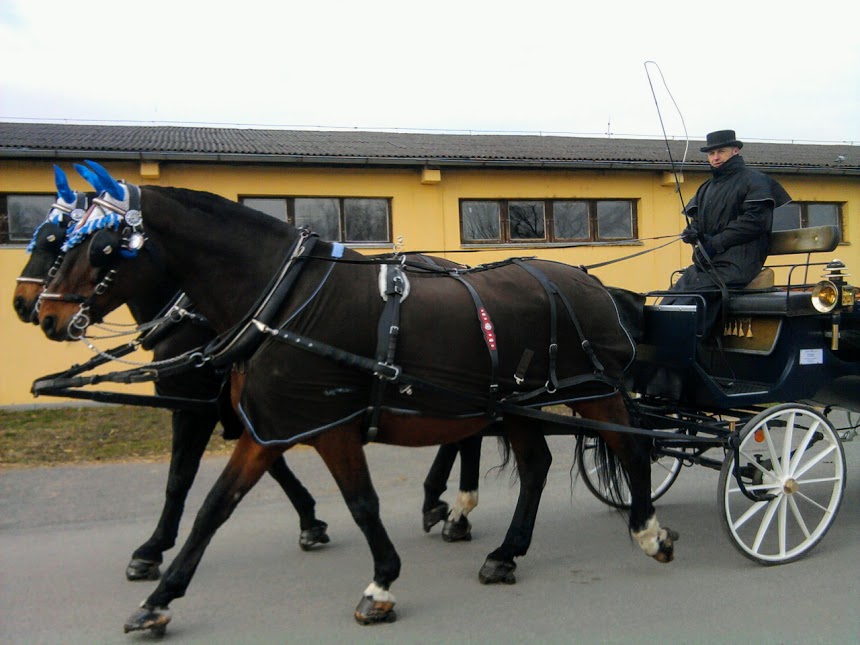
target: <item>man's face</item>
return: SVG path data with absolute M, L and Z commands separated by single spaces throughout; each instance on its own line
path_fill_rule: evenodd
M 707 155 L 709 163 L 713 168 L 718 168 L 732 157 L 738 154 L 740 149 L 737 147 L 722 147 L 709 151 Z

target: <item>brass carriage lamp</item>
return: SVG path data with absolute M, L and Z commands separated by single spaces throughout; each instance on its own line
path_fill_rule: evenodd
M 835 259 L 827 264 L 822 279 L 814 288 L 811 297 L 813 308 L 822 313 L 832 313 L 832 333 L 831 350 L 838 351 L 840 315 L 841 310 L 852 310 L 855 303 L 855 289 L 844 280 L 849 274 L 843 273 L 845 266 L 840 260 Z

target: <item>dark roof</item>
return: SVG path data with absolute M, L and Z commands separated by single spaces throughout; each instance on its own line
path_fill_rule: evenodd
M 203 161 L 227 163 L 299 163 L 303 164 L 453 167 L 491 166 L 513 168 L 598 168 L 671 170 L 669 151 L 676 165 L 683 159 L 686 142 L 677 140 L 666 143 L 662 140 L 499 134 L 448 134 L 364 131 L 340 131 L 129 125 L 89 125 L 0 122 L 0 158 L 33 159 L 134 159 L 158 161 Z M 860 146 L 845 144 L 747 143 L 742 154 L 749 165 L 778 172 L 860 175 Z M 706 161 L 699 148 L 704 142 L 690 141 L 685 169 L 705 169 Z

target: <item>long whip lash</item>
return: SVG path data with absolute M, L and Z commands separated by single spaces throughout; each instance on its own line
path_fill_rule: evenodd
M 681 161 L 681 165 L 685 164 L 689 146 L 689 137 L 682 113 L 666 83 L 665 78 L 658 64 L 654 61 L 645 61 L 644 65 L 650 88 L 657 112 L 665 144 L 676 185 L 676 190 L 679 196 L 681 203 L 682 211 L 689 226 L 690 221 L 686 209 L 686 202 L 682 196 L 681 185 L 678 171 L 675 164 L 670 147 L 659 104 L 648 67 L 649 64 L 654 66 L 657 70 L 664 87 L 672 102 L 680 118 L 684 130 L 686 143 L 683 157 Z

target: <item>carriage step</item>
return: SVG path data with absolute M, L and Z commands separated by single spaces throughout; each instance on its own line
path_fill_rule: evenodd
M 713 378 L 714 382 L 718 385 L 723 392 L 728 395 L 742 395 L 764 393 L 770 392 L 773 387 L 771 384 L 727 378 Z

